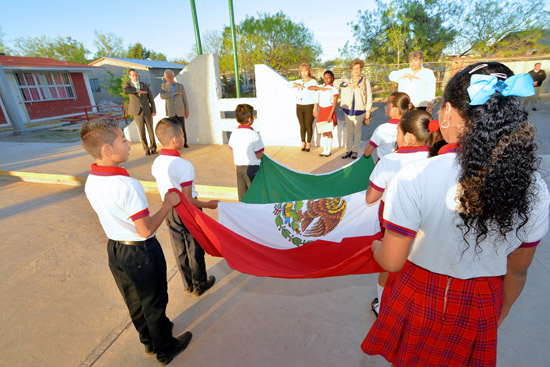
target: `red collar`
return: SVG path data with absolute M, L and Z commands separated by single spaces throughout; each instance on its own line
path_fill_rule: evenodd
M 329 84 L 325 84 L 324 87 L 331 86 L 329 87 L 333 87 L 333 83 Z
M 397 125 L 400 120 L 398 119 L 390 119 L 387 123 L 391 124 L 395 124 Z
M 456 153 L 456 147 L 457 143 L 450 143 L 452 144 L 447 144 L 440 148 L 438 152 L 438 155 L 440 155 L 448 153 Z
M 162 155 L 170 156 L 174 156 L 181 157 L 180 153 L 177 150 L 173 149 L 168 149 L 162 148 L 159 154 Z
M 250 125 L 246 125 L 242 124 L 243 125 L 239 125 L 238 128 L 241 129 L 241 128 L 243 129 L 247 129 L 254 130 Z
M 98 176 L 115 176 L 120 175 L 130 177 L 130 176 L 126 169 L 122 167 L 108 166 L 100 166 L 95 163 L 94 162 L 91 166 L 90 174 Z
M 415 146 L 411 147 L 405 146 L 407 147 L 402 147 L 398 148 L 397 153 L 410 153 L 421 152 L 425 152 L 429 151 L 429 147 L 427 146 Z

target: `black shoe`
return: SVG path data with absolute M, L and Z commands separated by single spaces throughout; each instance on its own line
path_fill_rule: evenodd
M 310 148 L 306 148 L 305 150 L 306 152 L 310 152 Z
M 194 288 L 192 287 L 187 287 L 184 289 L 184 293 L 189 294 L 193 294 Z
M 340 158 L 345 159 L 346 159 L 351 157 L 353 152 L 350 151 L 348 152 L 343 156 Z
M 152 148 L 150 151 L 151 154 L 157 154 L 157 152 L 156 148 Z
M 215 277 L 213 276 L 208 276 L 207 279 L 206 283 L 202 286 L 198 286 L 194 288 L 193 293 L 193 294 L 195 297 L 199 297 L 214 285 L 215 281 Z
M 184 148 L 189 148 L 189 145 L 188 144 L 184 144 Z
M 356 159 L 357 158 L 357 154 L 358 153 L 354 152 L 351 154 L 351 159 Z
M 177 337 L 174 340 L 174 344 L 171 350 L 167 354 L 163 354 L 157 353 L 157 359 L 158 363 L 162 366 L 168 365 L 170 362 L 188 346 L 192 338 L 192 333 L 188 331 Z
M 376 307 L 379 303 L 379 302 L 378 298 L 374 298 L 372 302 L 371 303 L 371 308 L 376 317 L 378 317 L 378 312 L 376 311 Z
M 146 355 L 151 356 L 155 354 L 155 351 L 153 346 L 152 343 L 147 343 L 145 344 L 144 345 L 144 350 Z M 172 322 L 170 322 L 171 326 L 171 331 L 173 331 L 174 325 L 174 323 Z
M 535 108 L 532 108 L 532 111 L 537 111 L 537 108 L 533 107 Z
M 144 348 L 145 352 L 146 355 L 151 356 L 155 354 L 154 348 L 152 344 L 144 344 Z
M 305 151 L 306 149 L 307 148 L 303 147 L 302 146 L 301 151 Z
M 150 154 L 151 156 L 151 152 L 148 150 L 146 150 L 145 153 L 145 155 L 149 156 Z

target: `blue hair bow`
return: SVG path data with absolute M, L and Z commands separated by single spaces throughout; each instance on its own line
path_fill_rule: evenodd
M 499 80 L 495 75 L 472 74 L 470 81 L 470 85 L 467 89 L 471 101 L 469 105 L 482 105 L 496 92 L 498 92 L 505 96 L 510 96 L 527 97 L 535 94 L 534 82 L 530 74 L 522 74 L 514 75 L 504 80 Z

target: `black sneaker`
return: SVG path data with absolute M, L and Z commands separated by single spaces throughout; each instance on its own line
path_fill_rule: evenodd
M 192 338 L 192 333 L 188 331 L 174 338 L 174 344 L 171 351 L 167 354 L 163 354 L 157 353 L 157 359 L 158 363 L 162 366 L 166 366 L 167 365 L 188 346 Z
M 535 108 L 532 108 L 532 111 L 537 111 L 537 108 L 533 107 Z
M 348 152 L 343 156 L 340 158 L 345 159 L 346 159 L 351 157 L 353 153 L 354 152 L 350 151 Z
M 194 288 L 193 293 L 193 294 L 195 297 L 199 297 L 214 285 L 215 281 L 215 277 L 213 276 L 208 276 L 207 279 L 206 283 L 202 286 L 198 286 Z

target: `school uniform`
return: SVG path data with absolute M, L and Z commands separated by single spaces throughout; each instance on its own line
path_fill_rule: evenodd
M 206 285 L 207 279 L 206 266 L 204 256 L 204 251 L 185 226 L 173 207 L 165 220 L 169 229 L 173 249 L 180 273 L 186 287 L 186 291 L 191 292 Z M 191 193 L 193 198 L 197 198 L 198 194 L 194 185 L 195 174 L 193 165 L 188 161 L 182 158 L 177 150 L 167 149 L 162 148 L 158 157 L 154 160 L 151 171 L 157 183 L 158 189 L 162 199 L 170 189 L 175 188 L 181 191 L 183 187 L 191 186 Z
M 259 134 L 249 125 L 239 125 L 231 134 L 228 144 L 233 153 L 234 163 L 236 167 L 238 195 L 240 201 L 245 195 L 258 171 L 261 160 L 257 158 L 256 154 L 264 151 L 264 147 L 263 142 Z
M 318 101 L 319 111 L 317 119 L 318 122 L 328 121 L 331 117 L 334 126 L 338 125 L 337 124 L 337 119 L 335 111 L 334 111 L 332 116 L 330 116 L 330 112 L 332 109 L 335 100 L 337 100 L 339 95 L 338 89 L 331 84 L 329 85 L 325 84 L 322 88 L 329 88 L 329 90 L 322 90 L 318 91 Z
M 396 366 L 495 366 L 498 322 L 502 305 L 502 277 L 507 273 L 507 256 L 518 247 L 535 247 L 548 230 L 550 196 L 546 185 L 539 174 L 535 173 L 532 188 L 537 198 L 532 207 L 527 224 L 518 231 L 512 229 L 504 239 L 497 240 L 490 234 L 481 244 L 481 253 L 475 246 L 475 233 L 466 234 L 470 246 L 465 243 L 461 229 L 456 225 L 463 223 L 457 211 L 456 195 L 460 168 L 456 160 L 454 143 L 441 148 L 439 156 L 411 163 L 407 165 L 395 175 L 387 190 L 384 214 L 384 228 L 414 239 L 409 254 L 407 263 L 401 271 L 390 275 L 384 291 L 380 313 L 362 345 L 363 351 L 368 354 L 380 354 Z
M 133 222 L 149 215 L 148 205 L 144 190 L 138 180 L 132 179 L 123 167 L 106 167 L 93 164 L 85 185 L 85 193 L 92 207 L 97 214 L 101 224 L 109 240 L 107 245 L 109 266 L 118 287 L 123 297 L 141 342 L 146 345 L 152 345 L 157 354 L 168 354 L 176 341 L 172 336 L 171 323 L 165 313 L 168 300 L 166 270 L 166 261 L 161 247 L 154 234 L 148 238 L 141 238 Z
M 379 160 L 383 157 L 393 152 L 396 146 L 397 132 L 397 126 L 400 119 L 390 119 L 388 122 L 381 125 L 376 128 L 369 142 L 369 144 L 375 148 Z

